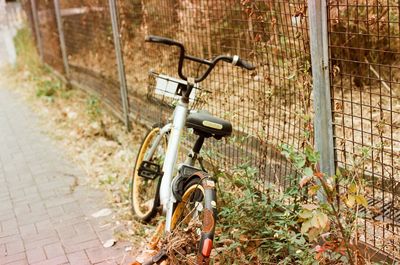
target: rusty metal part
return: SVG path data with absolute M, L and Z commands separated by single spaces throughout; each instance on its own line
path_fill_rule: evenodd
M 165 249 L 161 249 L 157 254 L 149 259 L 142 263 L 142 265 L 151 265 L 156 264 L 164 260 L 168 257 L 167 255 L 167 251 Z
M 215 226 L 215 221 L 213 211 L 209 210 L 210 209 L 205 209 L 204 212 L 203 224 L 202 231 L 206 233 L 208 233 L 212 231 Z
M 157 245 L 161 238 L 165 227 L 165 221 L 161 221 L 157 227 L 156 230 L 153 235 L 150 241 L 147 246 L 150 249 L 156 249 Z

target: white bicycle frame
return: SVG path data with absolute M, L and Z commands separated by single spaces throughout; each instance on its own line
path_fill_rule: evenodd
M 178 86 L 169 86 L 170 81 L 182 85 L 186 84 L 189 90 L 186 90 L 175 108 L 173 115 L 172 123 L 168 124 L 162 128 L 151 148 L 149 154 L 145 156 L 145 160 L 149 160 L 155 151 L 165 133 L 170 132 L 169 140 L 162 170 L 163 172 L 159 194 L 160 198 L 160 202 L 163 207 L 163 211 L 166 215 L 166 223 L 165 228 L 167 232 L 171 232 L 171 223 L 174 203 L 177 201 L 172 191 L 172 183 L 174 176 L 174 172 L 177 161 L 177 156 L 182 135 L 185 125 L 188 113 L 188 104 L 191 93 L 198 83 L 205 79 L 215 66 L 217 62 L 222 60 L 252 71 L 255 67 L 243 60 L 236 55 L 232 57 L 220 55 L 211 60 L 207 60 L 191 56 L 185 55 L 185 50 L 184 45 L 171 39 L 151 35 L 146 37 L 147 42 L 161 43 L 167 45 L 173 45 L 180 48 L 180 55 L 178 69 L 178 75 L 182 80 L 173 78 L 163 75 L 157 83 L 161 86 L 166 86 L 166 90 L 157 91 L 157 84 L 155 93 L 163 95 L 167 93 L 177 94 Z M 209 66 L 209 68 L 200 76 L 196 78 L 190 77 L 185 77 L 182 72 L 183 62 L 186 59 Z M 195 153 L 186 159 L 185 164 L 193 166 L 196 158 Z
M 172 123 L 165 125 L 160 131 L 150 150 L 145 156 L 145 160 L 149 160 L 163 137 L 166 133 L 170 132 L 167 149 L 162 170 L 163 174 L 160 190 L 160 202 L 163 207 L 163 213 L 166 214 L 166 223 L 165 230 L 170 233 L 171 229 L 171 222 L 173 211 L 173 207 L 176 202 L 176 198 L 172 192 L 172 182 L 174 175 L 175 166 L 177 161 L 177 156 L 182 135 L 183 129 L 184 129 L 188 112 L 188 103 L 184 102 L 181 98 L 174 110 Z M 194 161 L 189 157 L 185 164 L 192 165 Z

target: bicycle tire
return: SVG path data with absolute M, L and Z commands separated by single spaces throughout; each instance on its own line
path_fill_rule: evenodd
M 156 215 L 158 206 L 160 205 L 159 192 L 162 176 L 158 177 L 152 180 L 142 178 L 144 177 L 139 176 L 138 171 L 146 153 L 152 145 L 152 141 L 156 138 L 161 128 L 160 124 L 156 124 L 146 135 L 142 142 L 137 156 L 132 174 L 130 185 L 130 197 L 131 207 L 134 217 L 139 220 L 144 222 L 148 222 Z M 166 134 L 163 139 L 161 140 L 164 150 L 158 150 L 159 146 L 157 149 L 161 154 L 152 157 L 150 161 L 158 164 L 162 170 L 163 162 L 161 158 L 161 161 L 159 155 L 165 155 L 167 140 Z
M 194 235 L 198 237 L 194 239 L 197 246 L 193 250 L 190 246 L 181 253 L 192 253 L 183 258 L 191 259 L 192 263 L 185 260 L 179 260 L 180 263 L 195 264 L 209 264 L 210 255 L 212 248 L 217 217 L 215 182 L 204 172 L 197 172 L 185 186 L 183 195 L 181 201 L 177 203 L 172 216 L 171 225 L 172 234 L 180 236 L 181 232 L 186 233 L 190 230 L 190 226 L 194 226 L 197 231 L 193 231 Z M 202 203 L 203 208 L 199 207 L 198 203 Z M 196 228 L 196 222 L 199 227 Z M 194 216 L 197 220 L 193 220 Z M 193 259 L 197 260 L 193 263 Z M 201 234 L 199 229 L 199 228 L 201 228 Z

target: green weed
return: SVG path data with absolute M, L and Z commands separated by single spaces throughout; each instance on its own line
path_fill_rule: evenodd
M 91 120 L 99 120 L 99 117 L 100 119 L 102 113 L 101 108 L 101 103 L 99 99 L 95 96 L 91 96 L 87 99 L 86 104 L 86 111 L 88 115 Z
M 58 96 L 65 98 L 70 97 L 70 91 L 68 91 L 62 81 L 55 77 L 47 66 L 43 65 L 39 57 L 30 29 L 26 26 L 25 26 L 18 30 L 14 38 L 14 42 L 18 57 L 17 55 L 16 71 L 21 74 L 22 73 L 26 79 L 32 81 L 36 84 L 35 93 L 37 97 L 42 98 L 51 102 Z
M 257 174 L 257 170 L 247 164 L 243 164 L 234 170 L 231 175 L 225 174 L 221 179 L 225 180 L 219 195 L 221 208 L 219 210 L 218 232 L 216 239 L 218 254 L 216 259 L 222 264 L 316 264 L 312 251 L 312 247 L 300 231 L 301 225 L 298 221 L 298 215 L 301 209 L 300 204 L 295 198 L 299 192 L 297 186 L 280 193 L 273 185 L 261 190 L 262 184 L 254 180 Z
M 16 66 L 17 70 L 29 70 L 34 77 L 36 74 L 41 74 L 45 71 L 43 66 L 40 61 L 36 46 L 35 46 L 33 37 L 32 37 L 30 29 L 26 25 L 18 30 L 14 38 L 14 42 L 17 53 L 17 61 Z
M 36 96 L 45 98 L 50 101 L 53 101 L 54 99 L 62 89 L 63 85 L 61 81 L 56 79 L 50 78 L 46 79 L 40 79 L 37 81 L 36 92 Z

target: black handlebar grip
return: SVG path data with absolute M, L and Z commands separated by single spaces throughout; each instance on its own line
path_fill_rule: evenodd
M 151 42 L 160 43 L 168 45 L 173 45 L 177 46 L 182 47 L 184 46 L 180 43 L 174 40 L 168 38 L 157 36 L 151 35 L 149 35 L 145 37 L 145 41 L 147 42 Z
M 244 68 L 248 70 L 254 70 L 255 68 L 256 67 L 252 64 L 240 58 L 238 57 L 240 56 L 234 56 L 232 61 L 232 65 L 233 64 L 239 67 Z

